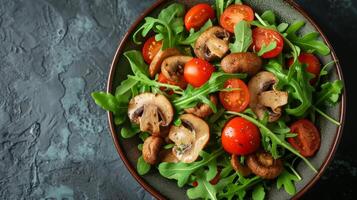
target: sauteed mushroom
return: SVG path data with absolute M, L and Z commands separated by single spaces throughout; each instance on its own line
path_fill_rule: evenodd
M 281 159 L 274 159 L 270 154 L 266 152 L 261 151 L 254 154 L 251 154 L 247 157 L 246 161 L 248 166 L 254 174 L 255 174 L 265 179 L 273 179 L 280 175 L 280 174 L 283 170 L 283 163 Z
M 265 113 L 268 113 L 269 117 L 269 122 L 273 122 L 279 119 L 282 113 L 281 107 L 287 104 L 288 100 L 288 92 L 279 91 L 275 90 L 274 86 L 278 81 L 274 74 L 264 71 L 259 73 L 252 77 L 248 84 L 249 89 L 250 93 L 250 97 L 251 97 L 249 106 L 253 111 L 260 119 L 264 119 Z
M 246 73 L 251 76 L 252 76 L 258 73 L 261 69 L 262 65 L 262 61 L 259 56 L 258 57 L 255 53 L 247 52 L 244 52 L 240 53 L 234 53 L 230 54 L 223 58 L 221 62 L 221 66 L 223 70 L 224 71 L 228 73 Z
M 160 149 L 162 145 L 164 142 L 162 138 L 154 136 L 151 136 L 144 140 L 144 142 L 142 152 L 143 158 L 145 161 L 146 162 L 152 165 L 156 164 L 159 160 L 159 155 Z
M 175 163 L 179 162 L 179 161 L 175 155 L 173 153 L 172 149 L 164 149 L 166 150 L 162 150 L 159 154 L 161 163 L 162 162 L 166 162 Z
M 217 26 L 213 26 L 202 33 L 196 41 L 194 49 L 195 55 L 200 58 L 209 61 L 211 61 L 218 58 L 221 58 L 228 52 L 229 48 L 229 38 L 230 36 L 228 32 L 222 28 Z
M 151 63 L 149 67 L 149 74 L 152 79 L 158 72 L 159 72 L 163 61 L 167 58 L 171 56 L 179 55 L 181 54 L 179 50 L 175 48 L 168 48 L 163 51 L 161 50 L 156 54 Z
M 185 114 L 180 116 L 182 123 L 180 126 L 172 126 L 170 130 L 169 137 L 175 144 L 172 150 L 173 154 L 182 162 L 189 163 L 194 162 L 198 157 L 200 152 L 205 146 L 209 140 L 210 135 L 209 128 L 206 122 L 200 118 L 194 115 L 190 114 Z
M 140 124 L 140 130 L 149 132 L 154 135 L 160 135 L 160 126 L 164 127 L 169 125 L 173 118 L 174 112 L 171 104 L 168 99 L 164 96 L 160 94 L 144 93 L 136 96 L 130 100 L 128 107 L 128 115 L 130 119 L 133 123 Z
M 240 173 L 241 175 L 246 176 L 250 175 L 252 173 L 249 167 L 247 166 L 243 166 L 240 162 L 238 158 L 238 156 L 233 154 L 231 157 L 231 164 L 234 170 Z
M 173 81 L 182 81 L 183 79 L 183 74 L 184 66 L 188 61 L 192 60 L 192 57 L 188 56 L 173 56 L 166 58 L 162 63 L 161 67 L 161 71 L 166 78 Z
M 185 109 L 185 112 L 188 113 L 193 114 L 201 118 L 207 117 L 213 113 L 213 111 L 209 105 L 208 104 L 200 103 L 193 107 L 194 108 L 189 108 Z M 214 104 L 217 105 L 217 97 L 215 95 L 211 95 L 210 97 L 210 101 Z

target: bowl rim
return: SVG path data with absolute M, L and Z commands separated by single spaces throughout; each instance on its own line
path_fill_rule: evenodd
M 304 195 L 308 190 L 314 186 L 323 174 L 326 169 L 332 160 L 336 152 L 337 147 L 340 142 L 343 131 L 344 124 L 345 120 L 346 106 L 346 91 L 344 88 L 341 98 L 339 118 L 340 125 L 337 129 L 332 147 L 330 148 L 326 157 L 318 171 L 310 181 L 296 194 L 291 199 L 298 199 Z M 111 134 L 114 143 L 117 151 L 120 157 L 124 164 L 131 174 L 141 186 L 157 199 L 166 199 L 166 197 L 164 196 L 152 186 L 145 181 L 137 172 L 135 166 L 132 166 L 128 159 L 126 157 L 122 148 L 119 143 L 119 137 L 115 129 L 114 120 L 113 116 L 111 112 L 107 112 L 108 121 Z M 112 92 L 112 86 L 117 64 L 127 42 L 130 36 L 144 19 L 148 15 L 158 7 L 168 0 L 158 0 L 154 3 L 148 8 L 136 19 L 127 32 L 121 40 L 118 46 L 111 64 L 107 84 L 106 92 Z M 301 6 L 292 0 L 284 0 L 301 14 L 305 17 L 318 32 L 323 40 L 331 50 L 331 56 L 335 63 L 338 79 L 342 81 L 345 86 L 341 67 L 339 61 L 333 48 L 326 36 L 321 29 L 317 24 Z

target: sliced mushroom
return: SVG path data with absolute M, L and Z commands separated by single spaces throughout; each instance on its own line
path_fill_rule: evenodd
M 175 155 L 173 153 L 172 149 L 166 149 L 164 150 L 159 153 L 161 163 L 162 162 L 176 163 L 179 162 L 179 161 Z
M 246 161 L 248 166 L 254 174 L 261 177 L 265 179 L 273 179 L 277 177 L 283 170 L 283 163 L 281 159 L 275 159 L 268 153 L 266 152 L 260 151 L 254 154 L 248 155 Z
M 156 164 L 159 160 L 159 155 L 160 149 L 162 145 L 164 142 L 162 138 L 154 136 L 151 136 L 144 140 L 144 142 L 142 152 L 143 158 L 147 163 L 152 165 Z
M 243 166 L 240 162 L 238 158 L 238 156 L 233 154 L 231 157 L 231 164 L 234 170 L 238 172 L 245 177 L 246 176 L 250 175 L 252 173 L 249 167 L 247 166 Z
M 166 78 L 168 79 L 176 82 L 184 80 L 183 78 L 184 66 L 185 64 L 191 60 L 192 60 L 192 57 L 190 56 L 173 56 L 166 58 L 162 63 L 161 67 L 161 71 Z
M 287 104 L 288 100 L 288 92 L 278 91 L 274 87 L 278 80 L 273 73 L 263 71 L 257 74 L 253 77 L 251 79 L 248 84 L 249 89 L 250 93 L 250 102 L 249 106 L 258 117 L 260 119 L 264 119 L 266 112 L 268 115 L 268 121 L 273 122 L 279 119 L 282 113 L 281 107 Z
M 154 135 L 160 135 L 160 126 L 164 127 L 169 125 L 173 118 L 174 113 L 173 108 L 170 102 L 164 95 L 158 94 L 147 93 L 143 93 L 136 96 L 130 100 L 128 107 L 128 115 L 130 119 L 133 123 L 140 124 L 140 130 L 149 132 Z
M 229 38 L 230 36 L 228 32 L 222 28 L 217 26 L 213 26 L 201 34 L 196 41 L 194 49 L 195 55 L 200 58 L 208 61 L 212 61 L 218 58 L 222 58 L 228 51 L 229 49 Z
M 223 58 L 221 62 L 221 66 L 223 70 L 224 71 L 228 73 L 246 73 L 251 76 L 252 76 L 258 73 L 261 69 L 262 65 L 262 61 L 259 56 L 258 56 L 254 53 L 248 52 L 245 52 L 241 53 L 234 53 L 230 54 Z
M 169 137 L 175 144 L 172 150 L 173 154 L 182 162 L 189 163 L 194 162 L 198 157 L 200 152 L 205 146 L 209 140 L 210 134 L 209 127 L 205 121 L 198 117 L 192 114 L 185 114 L 180 116 L 182 123 L 180 126 L 171 126 Z
M 188 113 L 193 114 L 201 118 L 204 118 L 212 114 L 213 112 L 212 108 L 207 104 L 201 103 L 200 103 L 195 106 L 196 107 L 185 109 L 185 112 Z M 210 101 L 214 104 L 217 105 L 217 97 L 215 95 L 211 95 L 210 97 Z
M 163 61 L 167 58 L 171 56 L 179 55 L 181 54 L 179 50 L 175 48 L 168 48 L 164 50 L 165 51 L 159 50 L 159 51 L 155 56 L 152 61 L 149 67 L 149 74 L 152 79 L 158 72 L 160 72 L 161 66 Z

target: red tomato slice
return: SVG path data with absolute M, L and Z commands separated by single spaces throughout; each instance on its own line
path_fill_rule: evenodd
M 162 42 L 160 41 L 156 41 L 154 36 L 152 37 L 151 37 L 145 42 L 143 47 L 142 50 L 143 57 L 146 63 L 150 64 L 157 53 L 158 53 L 162 46 Z
M 297 135 L 296 137 L 290 138 L 287 139 L 290 144 L 297 150 L 298 150 L 301 155 L 305 157 L 310 157 L 314 155 L 320 147 L 321 140 L 319 131 L 313 123 L 306 119 L 302 119 L 293 123 L 290 128 L 292 133 L 296 133 Z
M 185 89 L 187 86 L 187 82 L 184 80 L 183 80 L 179 82 L 172 81 L 168 79 L 161 73 L 158 75 L 158 79 L 157 81 L 161 83 L 173 85 L 179 86 L 180 88 Z M 163 91 L 167 89 L 164 87 L 160 87 L 160 91 L 161 90 Z M 167 93 L 171 95 L 172 93 L 173 95 L 173 91 L 169 90 L 171 91 L 167 91 Z
M 315 84 L 320 73 L 321 67 L 321 65 L 319 60 L 317 57 L 310 53 L 301 53 L 298 58 L 299 62 L 307 65 L 306 70 L 308 72 L 316 76 L 314 78 L 310 80 L 310 84 Z M 293 58 L 292 58 L 287 61 L 287 65 L 290 67 L 293 63 Z
M 232 4 L 234 5 L 230 5 L 222 14 L 220 18 L 220 24 L 223 28 L 232 33 L 234 33 L 234 28 L 236 24 L 243 20 L 250 22 L 254 20 L 254 12 L 252 8 L 246 5 Z
M 252 47 L 255 52 L 258 52 L 262 47 L 263 45 L 268 46 L 271 42 L 276 41 L 277 45 L 274 49 L 270 51 L 263 54 L 262 57 L 265 58 L 273 58 L 277 56 L 282 52 L 284 44 L 284 40 L 282 36 L 277 32 L 273 30 L 258 27 L 254 29 L 253 28 L 252 34 L 253 44 L 252 42 Z
M 214 19 L 215 17 L 215 13 L 211 6 L 208 4 L 201 3 L 203 4 L 198 4 L 193 7 L 186 13 L 184 23 L 185 21 L 185 26 L 188 31 L 192 28 L 193 28 L 196 30 L 201 27 L 210 19 Z
M 210 63 L 204 60 L 197 58 L 193 58 L 193 59 L 185 64 L 184 71 L 184 77 L 187 83 L 188 83 L 195 87 L 199 87 L 206 83 L 208 81 L 212 74 L 215 70 L 214 66 L 210 64 Z
M 258 128 L 254 124 L 247 120 L 243 118 L 239 117 L 235 117 L 228 122 L 225 126 L 222 132 L 221 138 L 223 147 L 228 153 L 238 155 L 246 155 L 257 151 L 260 146 L 260 133 Z
M 242 80 L 238 79 L 230 79 L 225 82 L 224 88 L 236 88 L 240 90 L 228 91 L 223 91 L 219 93 L 220 102 L 221 102 L 224 108 L 230 111 L 239 112 L 240 112 L 246 109 L 246 108 L 249 104 L 250 100 L 250 94 L 247 86 Z

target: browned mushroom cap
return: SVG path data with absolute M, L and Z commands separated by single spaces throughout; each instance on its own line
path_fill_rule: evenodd
M 179 162 L 179 161 L 175 155 L 173 153 L 172 149 L 164 149 L 166 150 L 162 150 L 159 154 L 161 163 L 162 162 L 176 163 Z
M 175 48 L 168 48 L 163 51 L 160 49 L 158 53 L 156 54 L 151 63 L 149 67 L 149 74 L 152 79 L 158 72 L 160 72 L 161 65 L 163 61 L 167 58 L 171 56 L 179 55 L 181 54 L 180 51 Z
M 250 175 L 252 173 L 249 167 L 245 166 L 242 166 L 238 158 L 238 156 L 233 154 L 231 158 L 231 164 L 234 170 L 238 172 L 245 177 L 246 176 Z
M 263 71 L 257 74 L 249 80 L 248 86 L 250 94 L 250 102 L 249 106 L 258 117 L 259 119 L 263 119 L 267 112 L 269 116 L 268 121 L 273 122 L 279 119 L 282 113 L 281 107 L 287 104 L 288 100 L 288 92 L 279 91 L 275 90 L 274 86 L 278 81 L 274 74 L 269 72 Z
M 167 58 L 162 62 L 161 69 L 162 74 L 168 79 L 174 81 L 182 81 L 183 79 L 183 75 L 184 65 L 191 60 L 192 60 L 192 57 L 188 56 L 172 56 Z
M 241 53 L 233 53 L 228 55 L 222 59 L 221 64 L 222 70 L 228 73 L 246 73 L 251 76 L 252 76 L 258 73 L 261 69 L 262 65 L 262 61 L 259 56 L 258 56 L 254 53 L 248 52 L 245 52 Z
M 160 126 L 168 126 L 171 122 L 173 118 L 174 112 L 171 104 L 169 100 L 164 96 L 160 94 L 144 93 L 136 96 L 130 100 L 128 107 L 128 114 L 129 118 L 133 123 L 140 124 L 140 130 L 149 132 L 154 135 L 160 135 Z
M 185 112 L 188 113 L 193 114 L 201 118 L 204 118 L 212 114 L 213 112 L 212 108 L 207 104 L 201 103 L 200 103 L 195 106 L 196 107 L 185 109 Z M 215 95 L 211 95 L 210 97 L 210 101 L 214 104 L 217 105 L 217 97 Z
M 253 154 L 248 155 L 246 161 L 248 166 L 254 174 L 261 177 L 265 179 L 273 179 L 277 177 L 283 170 L 283 163 L 281 159 L 274 159 L 269 153 L 260 151 L 260 152 Z
M 160 149 L 162 145 L 164 142 L 162 138 L 154 136 L 151 136 L 144 140 L 144 142 L 142 152 L 143 158 L 147 163 L 152 165 L 156 164 L 159 160 L 159 155 Z
M 185 114 L 180 116 L 182 123 L 179 127 L 175 126 L 171 126 L 169 137 L 175 144 L 175 145 L 172 149 L 173 154 L 182 162 L 189 163 L 194 162 L 198 157 L 200 152 L 205 146 L 209 140 L 210 135 L 209 128 L 206 122 L 200 118 L 194 115 L 190 114 Z
M 221 58 L 228 52 L 229 48 L 229 38 L 230 36 L 228 32 L 222 28 L 217 26 L 213 26 L 201 34 L 196 41 L 194 49 L 195 55 L 200 58 L 209 61 L 211 61 L 218 58 Z

